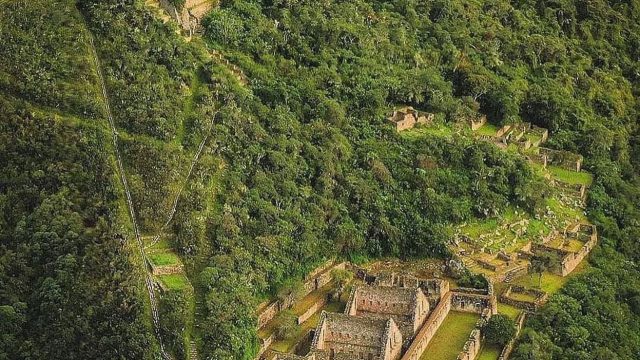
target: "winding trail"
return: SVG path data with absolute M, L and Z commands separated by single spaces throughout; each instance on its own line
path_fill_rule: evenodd
M 164 232 L 173 219 L 176 212 L 179 199 L 187 184 L 200 157 L 205 145 L 209 138 L 211 134 L 216 117 L 219 111 L 216 111 L 213 115 L 210 122 L 209 126 L 203 139 L 200 144 L 196 153 L 193 158 L 186 176 L 183 183 L 175 197 L 173 203 L 172 207 L 167 218 L 165 222 L 158 232 L 153 238 L 153 240 L 147 247 L 151 247 L 157 243 Z
M 154 330 L 156 336 L 160 347 L 160 351 L 163 359 L 168 360 L 172 360 L 172 357 L 165 350 L 160 331 L 160 327 L 157 300 L 155 296 L 154 282 L 146 266 L 149 261 L 144 250 L 144 245 L 141 238 L 130 191 L 121 158 L 118 145 L 118 133 L 115 124 L 110 106 L 110 101 L 106 87 L 99 57 L 94 42 L 94 37 L 88 26 L 83 14 L 82 17 L 88 34 L 91 56 L 94 63 L 99 80 L 106 112 L 112 135 L 112 140 L 116 157 L 119 176 L 124 188 L 126 200 L 134 230 L 136 240 L 141 258 L 143 259 L 145 271 L 145 282 L 150 301 Z

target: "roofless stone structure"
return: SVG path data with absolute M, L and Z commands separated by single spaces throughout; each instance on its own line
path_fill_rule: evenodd
M 423 291 L 418 287 L 408 288 L 373 286 L 359 286 L 353 290 L 348 301 L 345 313 L 349 315 L 354 316 L 376 319 L 386 319 L 390 317 L 398 324 L 405 339 L 409 339 L 417 332 L 424 322 L 430 310 L 429 302 Z
M 313 352 L 321 351 L 328 355 L 328 359 L 352 359 L 387 360 L 394 360 L 399 358 L 402 347 L 402 335 L 393 318 L 383 319 L 376 319 L 323 312 L 311 346 Z

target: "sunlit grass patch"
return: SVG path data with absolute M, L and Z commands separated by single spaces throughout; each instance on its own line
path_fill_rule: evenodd
M 501 348 L 495 345 L 485 345 L 482 349 L 477 359 L 478 360 L 497 360 L 502 350 Z
M 548 169 L 554 177 L 563 182 L 570 184 L 579 184 L 588 186 L 592 184 L 593 180 L 593 175 L 587 172 L 583 171 L 579 172 L 567 170 L 556 166 L 549 166 Z
M 182 290 L 188 287 L 190 283 L 184 274 L 172 274 L 168 275 L 162 275 L 158 277 L 166 287 L 170 290 Z
M 522 310 L 510 305 L 504 304 L 502 303 L 498 303 L 498 313 L 505 315 L 514 320 L 515 320 L 522 311 Z
M 162 266 L 179 264 L 180 260 L 178 256 L 170 252 L 156 252 L 148 255 L 149 258 L 154 265 L 158 266 Z
M 422 355 L 421 360 L 455 360 L 462 349 L 470 334 L 479 318 L 478 314 L 451 311 L 446 318 L 434 336 Z
M 492 124 L 488 123 L 487 123 L 481 127 L 477 130 L 476 131 L 477 134 L 482 135 L 491 136 L 495 136 L 498 130 L 499 130 L 498 127 Z

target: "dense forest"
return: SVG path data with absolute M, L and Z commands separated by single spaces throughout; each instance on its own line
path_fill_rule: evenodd
M 551 129 L 551 147 L 582 153 L 596 180 L 590 190 L 588 214 L 604 237 L 588 272 L 574 279 L 529 322 L 513 357 L 517 359 L 637 359 L 640 355 L 640 131 L 640 3 L 636 0 L 615 2 L 572 0 L 395 1 L 225 0 L 205 18 L 203 38 L 187 42 L 169 25 L 158 20 L 141 0 L 0 1 L 0 166 L 0 359 L 152 359 L 157 349 L 147 312 L 140 262 L 136 255 L 106 118 L 105 102 L 110 102 L 136 213 L 145 236 L 160 230 L 199 141 L 210 131 L 211 137 L 181 197 L 171 227 L 171 244 L 184 260 L 201 315 L 197 320 L 203 357 L 215 359 L 252 359 L 257 349 L 254 308 L 259 301 L 285 291 L 299 277 L 332 255 L 357 262 L 382 256 L 447 258 L 451 224 L 498 215 L 510 204 L 536 214 L 547 187 L 521 157 L 466 137 L 465 121 L 479 112 L 496 124 L 526 121 Z M 437 114 L 436 122 L 455 129 L 449 136 L 400 137 L 384 120 L 389 110 L 402 103 Z M 249 83 L 239 83 L 227 67 L 208 56 L 207 48 L 218 50 L 245 72 Z M 108 97 L 104 99 L 98 80 L 98 66 L 104 74 Z M 93 46 L 100 63 L 91 61 Z

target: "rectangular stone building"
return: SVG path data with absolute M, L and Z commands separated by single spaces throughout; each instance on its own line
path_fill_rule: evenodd
M 411 107 L 405 107 L 394 111 L 388 119 L 391 123 L 393 123 L 397 131 L 399 132 L 404 130 L 413 128 L 417 124 L 427 124 L 433 122 L 435 115 L 430 113 L 420 113 Z
M 393 318 L 383 319 L 375 319 L 323 312 L 315 333 L 311 348 L 311 354 L 321 352 L 330 360 L 349 359 L 384 360 L 397 360 L 400 356 L 403 342 L 401 333 Z
M 407 288 L 375 286 L 359 286 L 353 290 L 347 303 L 345 313 L 352 316 L 364 317 L 374 319 L 384 319 L 393 318 L 396 323 L 399 327 L 405 339 L 412 338 L 422 325 L 429 314 L 430 308 L 429 301 L 423 292 L 419 287 Z

